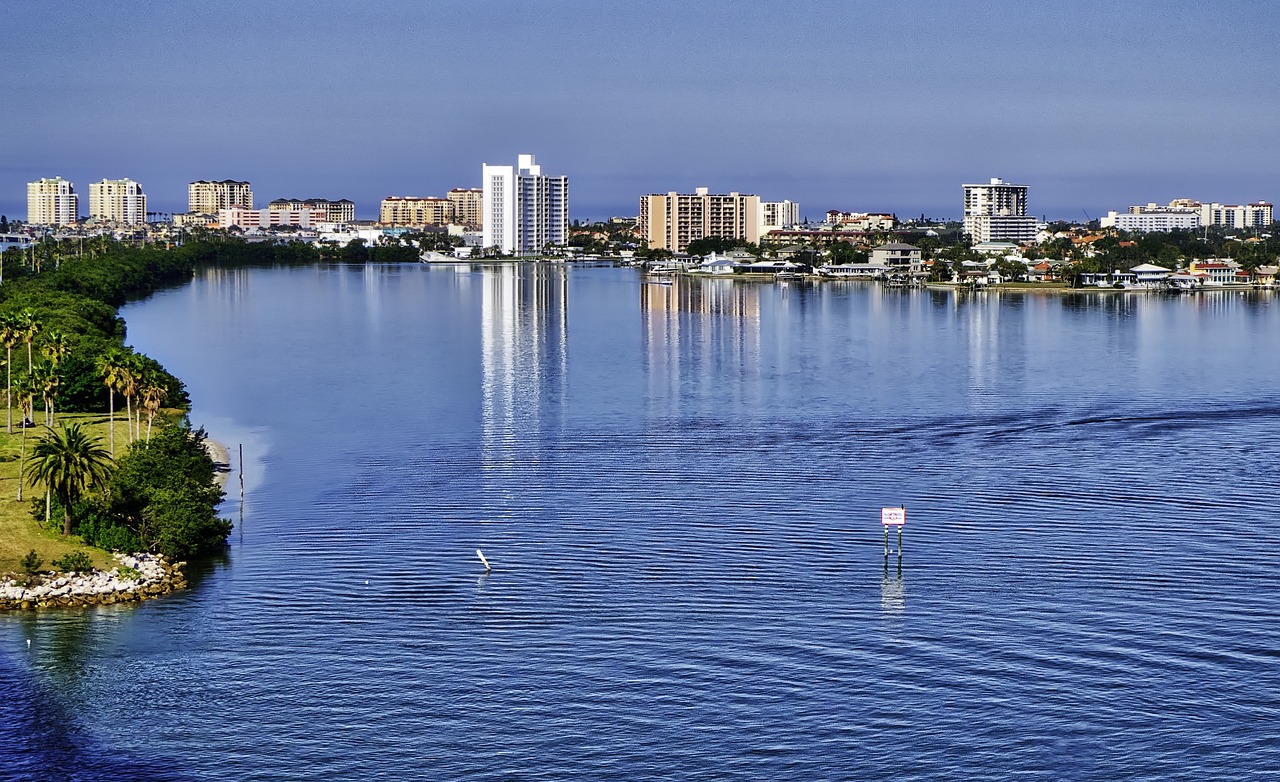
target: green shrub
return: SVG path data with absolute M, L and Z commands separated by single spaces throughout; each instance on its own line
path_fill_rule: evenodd
M 118 566 L 115 570 L 120 579 L 125 580 L 140 580 L 142 576 L 141 572 L 135 568 L 127 566 Z
M 90 558 L 84 551 L 75 551 L 51 562 L 52 566 L 58 570 L 64 572 L 91 572 L 94 568 Z
M 31 575 L 35 574 L 40 571 L 43 564 L 43 560 L 33 548 L 21 561 L 21 565 L 25 573 Z

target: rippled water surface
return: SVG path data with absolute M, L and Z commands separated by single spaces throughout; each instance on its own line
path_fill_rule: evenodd
M 1280 766 L 1280 530 L 1275 511 L 1280 475 L 1280 308 L 1269 294 L 1045 296 L 885 291 L 869 284 L 761 285 L 721 280 L 644 284 L 631 270 L 523 266 L 341 268 L 212 273 L 126 309 L 131 341 L 189 382 L 196 422 L 245 456 L 243 506 L 235 473 L 224 512 L 238 523 L 226 558 L 197 569 L 192 590 L 137 607 L 0 616 L 0 772 L 21 779 L 431 779 L 1272 780 Z M 879 508 L 907 506 L 902 562 L 885 556 Z M 476 548 L 494 564 L 485 576 Z

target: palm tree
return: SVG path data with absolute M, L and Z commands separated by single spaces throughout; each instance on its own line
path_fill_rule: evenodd
M 56 371 L 55 367 L 50 363 L 44 363 L 37 366 L 35 378 L 45 406 L 45 427 L 52 427 L 54 415 L 54 406 L 58 389 L 61 384 L 61 380 Z
M 69 355 L 72 350 L 70 342 L 66 335 L 56 331 L 51 330 L 41 351 L 47 359 L 50 366 L 49 375 L 54 392 L 60 384 L 61 379 L 56 370 L 62 359 Z M 54 408 L 55 396 L 48 396 L 47 401 L 47 416 L 46 425 L 52 426 L 54 418 Z
M 67 336 L 60 332 L 51 330 L 48 334 L 44 345 L 42 349 L 43 354 L 54 366 L 58 366 L 63 358 L 70 354 L 72 349 L 70 342 Z
M 30 479 L 32 484 L 41 483 L 58 496 L 64 510 L 63 536 L 71 535 L 71 507 L 88 489 L 105 484 L 110 475 L 112 463 L 109 453 L 101 445 L 101 438 L 85 433 L 78 422 L 62 426 L 61 431 L 50 429 L 49 434 L 37 444 L 34 450 L 36 459 Z
M 109 417 L 110 423 L 109 432 L 110 452 L 114 457 L 114 394 L 122 388 L 122 375 L 125 371 L 125 365 L 129 354 L 120 347 L 112 347 L 97 359 L 97 366 L 103 377 L 103 381 L 109 393 Z M 4 331 L 0 330 L 0 338 Z
M 26 421 L 32 414 L 32 404 L 33 394 L 31 377 L 20 378 L 19 387 L 19 399 L 23 415 L 22 438 L 20 456 L 19 476 L 17 494 L 17 499 L 20 503 L 23 498 L 23 476 L 25 464 L 25 447 L 27 428 Z
M 12 349 L 22 338 L 21 325 L 16 317 L 7 315 L 0 318 L 0 340 L 4 345 L 7 351 L 6 360 L 6 395 L 7 413 L 6 432 L 12 434 Z
M 149 443 L 153 419 L 167 395 L 167 392 L 158 373 L 148 373 L 140 392 L 142 406 L 146 409 L 148 416 L 147 441 Z
M 17 317 L 21 338 L 26 342 L 28 357 L 28 376 L 32 372 L 34 364 L 33 353 L 33 344 L 43 327 L 32 309 L 24 309 L 18 313 Z M 29 391 L 33 390 L 28 386 Z
M 119 382 L 117 389 L 126 397 L 128 430 L 131 443 L 136 440 L 133 424 L 132 401 L 134 395 L 137 391 L 139 379 L 141 374 L 141 365 L 139 357 L 132 353 L 127 353 L 121 363 L 119 369 Z

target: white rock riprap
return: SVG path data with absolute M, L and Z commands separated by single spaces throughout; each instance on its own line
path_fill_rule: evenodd
M 11 577 L 0 580 L 0 610 L 84 606 L 139 601 L 165 594 L 187 586 L 181 569 L 186 562 L 170 563 L 162 555 L 140 554 L 114 554 L 118 566 L 109 571 L 94 571 L 85 573 L 43 574 L 30 577 L 23 583 Z

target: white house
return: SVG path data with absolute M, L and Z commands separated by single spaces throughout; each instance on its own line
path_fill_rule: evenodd
M 1172 270 L 1158 265 L 1147 263 L 1133 267 L 1130 271 L 1134 274 L 1136 283 L 1143 286 L 1152 287 L 1162 285 L 1168 278 L 1172 274 Z

